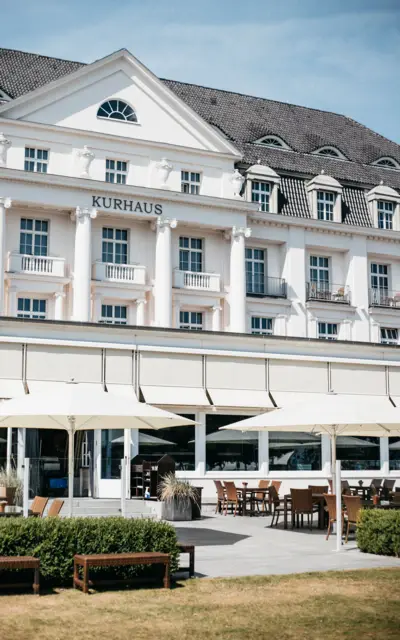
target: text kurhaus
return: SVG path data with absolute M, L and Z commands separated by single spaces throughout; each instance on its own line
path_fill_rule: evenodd
M 103 209 L 111 209 L 123 211 L 128 211 L 138 213 L 162 215 L 162 204 L 156 204 L 131 200 L 97 196 L 93 195 L 92 198 L 92 207 Z

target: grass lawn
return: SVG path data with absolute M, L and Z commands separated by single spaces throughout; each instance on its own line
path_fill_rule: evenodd
M 75 590 L 61 590 L 38 597 L 31 595 L 0 595 L 0 640 L 80 640 L 84 639 L 109 640 L 171 640 L 207 640 L 211 638 L 237 639 L 322 640 L 356 638 L 400 639 L 400 569 L 376 569 L 354 571 L 270 577 L 255 577 L 231 579 L 197 579 L 180 582 L 173 590 L 146 589 L 100 592 L 87 596 Z

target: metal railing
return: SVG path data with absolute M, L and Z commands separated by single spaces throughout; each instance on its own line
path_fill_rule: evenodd
M 184 271 L 176 269 L 174 272 L 174 287 L 179 288 L 198 290 L 203 290 L 216 292 L 220 291 L 220 274 L 200 272 Z
M 400 309 L 400 291 L 395 291 L 384 288 L 371 288 L 369 291 L 369 302 L 370 306 L 388 307 Z
M 287 284 L 285 279 L 274 277 L 267 277 L 260 279 L 256 278 L 246 283 L 246 294 L 249 296 L 264 297 L 287 298 Z
M 16 273 L 28 273 L 42 275 L 49 275 L 61 277 L 64 277 L 65 273 L 65 262 L 64 258 L 41 256 L 37 256 L 22 254 L 12 252 L 9 254 L 8 267 L 8 271 Z
M 314 300 L 335 303 L 348 304 L 348 306 L 351 302 L 350 290 L 348 286 L 329 283 L 327 282 L 307 282 L 306 299 L 308 301 Z

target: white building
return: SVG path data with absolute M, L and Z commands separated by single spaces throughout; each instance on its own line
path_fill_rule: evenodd
M 388 395 L 400 398 L 399 326 L 400 322 L 400 147 L 345 116 L 157 78 L 125 49 L 87 65 L 0 48 L 0 334 L 0 399 L 65 383 L 71 377 L 197 417 L 200 427 L 169 430 L 164 443 L 150 444 L 145 435 L 100 432 L 79 442 L 77 478 L 92 458 L 94 494 L 98 496 L 118 496 L 118 459 L 138 453 L 153 459 L 166 451 L 176 459 L 181 473 L 212 490 L 212 477 L 280 477 L 292 482 L 327 477 L 330 445 L 324 439 L 280 440 L 264 433 L 245 440 L 216 434 L 218 427 L 240 417 L 290 402 L 300 394 L 327 392 Z M 395 473 L 399 467 L 397 443 L 345 440 L 340 454 L 351 477 Z M 25 451 L 57 486 L 62 470 L 64 435 L 32 434 L 14 433 L 12 444 L 21 461 Z M 0 458 L 7 455 L 0 439 Z

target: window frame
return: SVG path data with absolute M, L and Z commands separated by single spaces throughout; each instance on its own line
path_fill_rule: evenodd
M 19 233 L 19 251 L 20 255 L 26 255 L 38 257 L 49 257 L 49 229 L 50 225 L 49 220 L 22 217 L 20 218 Z M 32 223 L 32 229 L 27 228 L 23 229 L 22 226 L 23 220 L 27 223 Z M 39 225 L 43 225 L 44 223 L 47 227 L 46 231 L 35 228 Z M 29 243 L 31 248 L 31 253 L 27 250 L 24 251 L 21 249 L 29 247 Z M 26 241 L 29 236 L 31 240 L 30 243 Z M 35 252 L 38 247 L 41 252 Z M 23 242 L 22 237 L 25 236 L 25 241 Z M 44 238 L 47 241 L 43 242 Z M 36 241 L 38 238 L 38 244 Z
M 388 327 L 382 327 L 381 325 L 380 330 L 380 342 L 381 344 L 392 345 L 398 345 L 399 343 L 399 332 L 398 328 Z M 392 336 L 389 335 L 389 332 L 393 332 Z
M 194 195 L 200 195 L 201 186 L 202 182 L 202 173 L 199 171 L 193 171 L 185 169 L 181 169 L 181 193 L 189 194 Z
M 181 271 L 195 273 L 204 273 L 204 239 L 191 236 L 179 236 L 179 270 Z M 192 245 L 196 243 L 200 243 L 200 248 Z M 188 245 L 187 247 L 181 245 L 186 241 Z M 184 259 L 184 254 L 187 254 L 187 260 Z M 187 268 L 185 267 L 185 263 L 187 263 Z
M 382 199 L 377 201 L 377 217 L 378 229 L 393 230 L 394 226 L 394 217 L 396 208 L 396 204 L 392 201 Z
M 310 254 L 309 259 L 309 279 L 310 283 L 315 283 L 319 287 L 325 287 L 329 290 L 331 278 L 331 262 L 330 257 L 326 256 Z M 312 264 L 312 260 L 316 260 L 316 264 Z M 316 277 L 313 276 L 313 271 L 316 272 Z M 322 260 L 325 264 L 320 264 Z M 328 277 L 320 277 L 324 275 Z
M 48 308 L 47 303 L 47 299 L 43 298 L 36 298 L 22 297 L 22 296 L 17 298 L 17 318 L 32 319 L 40 319 L 44 320 L 47 319 Z M 20 300 L 23 304 L 20 306 L 26 306 L 30 308 L 24 309 L 19 309 L 20 305 Z M 34 306 L 44 307 L 44 310 L 38 309 L 34 310 Z M 24 304 L 28 302 L 28 306 Z
M 327 190 L 318 189 L 316 194 L 317 206 L 317 219 L 323 221 L 330 222 L 334 222 L 334 213 L 336 198 L 335 192 Z
M 128 306 L 123 304 L 117 304 L 101 303 L 101 313 L 99 321 L 102 324 L 117 325 L 119 326 L 128 324 Z M 116 313 L 116 309 L 121 309 L 119 317 Z M 123 308 L 125 311 L 125 317 L 123 317 L 122 312 Z M 111 310 L 111 314 L 107 315 L 107 310 Z
M 246 295 L 266 295 L 267 287 L 267 251 L 265 248 L 255 247 L 245 247 L 245 263 L 246 285 Z M 255 256 L 255 252 L 262 252 L 262 259 Z M 257 265 L 262 265 L 262 269 L 258 273 L 255 267 Z M 252 286 L 250 290 L 250 281 Z M 262 282 L 260 279 L 262 276 Z
M 274 319 L 270 317 L 252 315 L 250 319 L 250 331 L 252 335 L 274 335 Z M 259 328 L 252 325 L 259 324 Z M 267 325 L 266 327 L 262 327 L 263 324 Z
M 131 105 L 126 101 L 119 98 L 110 98 L 110 99 L 103 101 L 98 108 L 96 114 L 96 118 L 104 120 L 110 120 L 120 122 L 127 124 L 139 124 L 137 112 L 132 105 Z M 133 115 L 134 119 L 128 120 L 125 116 L 122 118 L 113 117 L 113 113 L 119 113 L 124 116 L 123 112 L 126 108 L 130 108 L 131 112 L 129 116 Z M 111 103 L 115 101 L 124 105 L 122 112 L 117 109 L 113 109 Z M 106 112 L 105 104 L 109 104 L 112 111 L 110 111 L 109 115 L 100 115 L 99 113 L 101 109 Z
M 127 179 L 129 168 L 129 161 L 121 160 L 113 158 L 106 158 L 105 165 L 105 182 L 111 184 L 120 184 L 124 185 L 127 184 Z M 124 168 L 119 168 L 118 164 L 126 166 Z M 114 166 L 110 166 L 112 162 Z
M 382 291 L 390 291 L 390 265 L 384 263 L 370 262 L 370 288 L 375 290 Z M 382 286 L 381 283 L 382 279 L 384 282 L 386 279 L 387 286 Z M 386 273 L 380 273 L 380 270 L 386 270 Z M 377 269 L 374 274 L 373 268 L 376 267 Z M 375 278 L 376 280 L 376 285 L 373 284 Z
M 32 173 L 40 173 L 47 174 L 50 158 L 50 151 L 51 150 L 37 147 L 29 147 L 25 146 L 24 151 L 24 171 Z M 39 157 L 39 154 L 46 154 L 46 157 Z M 33 152 L 33 154 L 31 153 L 27 156 L 27 152 Z M 40 165 L 40 168 L 37 167 Z
M 179 310 L 179 328 L 192 331 L 200 331 L 204 330 L 204 325 L 205 321 L 204 312 L 200 311 L 183 309 L 184 310 Z M 187 314 L 187 320 L 183 318 L 184 314 Z M 200 315 L 201 322 L 197 322 Z
M 251 179 L 251 202 L 259 204 L 259 211 L 269 213 L 270 211 L 270 202 L 272 191 L 272 187 L 271 183 L 267 181 Z M 262 186 L 267 187 L 267 189 L 263 189 Z M 258 184 L 258 187 L 254 186 Z
M 102 262 L 106 264 L 123 265 L 129 264 L 129 229 L 123 229 L 114 227 L 102 226 Z M 119 254 L 125 257 L 125 261 L 116 261 L 117 257 L 117 247 L 125 247 L 126 253 L 122 252 Z M 117 233 L 126 233 L 126 240 L 117 238 Z M 105 257 L 112 252 L 113 262 L 111 262 Z M 113 235 L 106 237 L 104 236 L 105 231 L 110 231 Z M 111 246 L 111 252 L 109 248 L 105 249 L 106 244 Z
M 322 340 L 335 341 L 338 339 L 339 333 L 339 326 L 340 326 L 338 322 L 321 321 L 317 320 L 317 338 Z M 323 326 L 325 327 L 326 331 L 322 331 Z M 335 326 L 335 331 L 332 330 Z

